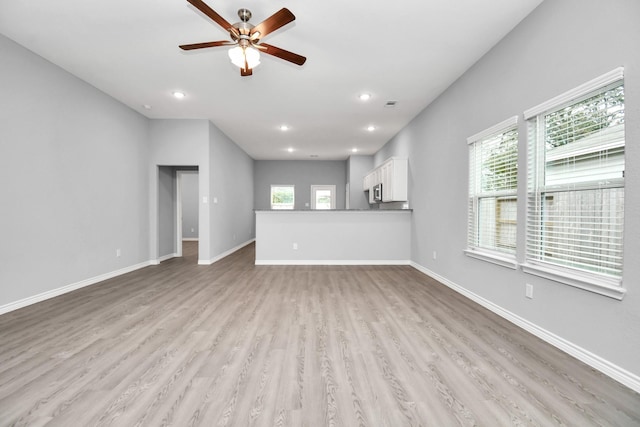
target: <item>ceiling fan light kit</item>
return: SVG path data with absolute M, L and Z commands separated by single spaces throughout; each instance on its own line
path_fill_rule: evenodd
M 240 46 L 236 46 L 228 51 L 229 58 L 233 64 L 242 69 L 246 67 L 250 69 L 254 68 L 260 64 L 260 54 L 258 50 L 249 46 L 245 48 Z
M 260 52 L 280 58 L 300 66 L 306 61 L 305 57 L 265 43 L 259 43 L 261 38 L 295 20 L 295 16 L 287 9 L 283 8 L 256 26 L 249 23 L 252 15 L 248 9 L 241 9 L 237 11 L 241 21 L 232 25 L 201 0 L 186 0 L 191 4 L 228 32 L 232 41 L 217 41 L 198 43 L 178 46 L 184 50 L 190 50 L 222 46 L 234 46 L 227 52 L 232 63 L 240 68 L 241 76 L 247 76 L 252 75 L 252 69 L 260 64 Z

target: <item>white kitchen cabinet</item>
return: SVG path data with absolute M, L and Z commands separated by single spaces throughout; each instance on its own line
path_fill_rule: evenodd
M 382 183 L 382 202 L 407 201 L 408 195 L 408 160 L 404 158 L 391 157 L 364 177 L 363 183 L 364 191 L 369 190 L 369 203 L 374 203 L 372 187 Z
M 363 189 L 365 191 L 369 191 L 375 184 L 372 182 L 374 181 L 372 173 L 368 173 L 364 178 Z

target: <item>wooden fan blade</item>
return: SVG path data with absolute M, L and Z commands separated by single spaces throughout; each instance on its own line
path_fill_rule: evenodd
M 295 16 L 287 8 L 283 8 L 259 24 L 254 27 L 251 32 L 251 36 L 256 35 L 251 39 L 255 40 L 259 39 L 291 22 L 295 20 Z
M 191 4 L 227 31 L 231 31 L 232 25 L 228 22 L 221 16 L 201 0 L 186 0 Z
M 304 64 L 307 58 L 274 46 L 263 43 L 260 44 L 253 45 L 257 47 L 263 52 L 280 58 L 293 63 L 300 66 Z
M 216 47 L 221 46 L 234 45 L 235 43 L 228 41 L 213 41 L 211 42 L 207 42 L 191 44 L 181 45 L 179 47 L 184 50 L 191 50 L 205 48 Z
M 241 75 L 242 76 L 251 76 L 252 74 L 252 69 L 248 68 L 246 69 L 242 68 L 240 69 Z

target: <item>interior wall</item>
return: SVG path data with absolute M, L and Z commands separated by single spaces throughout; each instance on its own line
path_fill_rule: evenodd
M 1 66 L 0 71 L 0 170 L 2 181 L 0 188 L 1 211 L 0 232 L 3 243 L 0 247 L 0 309 L 7 304 L 52 292 L 63 287 L 146 262 L 149 254 L 148 209 L 148 181 L 146 167 L 148 152 L 149 120 L 67 72 L 0 35 Z
M 640 266 L 632 259 L 640 250 L 640 220 L 640 145 L 636 143 L 640 138 L 640 32 L 638 22 L 640 3 L 634 0 L 614 0 L 606 2 L 595 0 L 556 0 L 544 2 L 505 38 L 419 115 L 375 156 L 377 163 L 390 156 L 409 156 L 410 196 L 413 212 L 412 260 L 427 270 L 544 330 L 594 356 L 594 360 L 604 360 L 638 377 L 640 372 Z M 620 66 L 625 68 L 626 147 L 625 232 L 625 261 L 623 282 L 628 294 L 619 301 L 586 291 L 465 256 L 467 223 L 468 155 L 466 138 L 514 115 L 520 115 L 519 167 L 518 260 L 524 261 L 524 236 L 526 184 L 526 128 L 521 117 L 524 111 Z M 525 286 L 528 282 L 534 286 L 534 299 L 525 299 Z
M 311 196 L 310 191 L 311 185 L 336 185 L 336 209 L 345 209 L 346 167 L 346 161 L 298 160 L 256 160 L 254 180 L 255 194 L 254 203 L 255 209 L 270 209 L 270 197 L 271 185 L 295 185 L 295 209 L 310 209 Z
M 157 260 L 164 255 L 160 249 L 167 245 L 160 238 L 160 221 L 159 177 L 158 170 L 160 166 L 176 167 L 185 166 L 198 166 L 198 177 L 199 221 L 200 237 L 198 245 L 198 255 L 199 261 L 210 259 L 210 206 L 208 202 L 210 195 L 209 122 L 204 120 L 169 119 L 163 120 L 150 120 L 150 130 L 149 171 L 150 191 L 148 196 L 150 205 L 148 220 L 150 232 L 149 237 L 150 256 L 151 260 Z
M 183 240 L 188 239 L 192 240 L 198 238 L 199 228 L 198 220 L 199 208 L 198 181 L 198 170 L 193 171 L 180 171 L 181 177 L 182 217 L 182 234 Z
M 351 265 L 355 264 L 374 265 L 407 264 L 410 256 L 410 248 L 411 232 L 410 221 L 412 213 L 408 210 L 380 212 L 368 210 L 360 211 L 337 211 L 330 214 L 320 211 L 271 211 L 256 211 L 256 221 L 258 225 L 258 233 L 256 243 L 256 264 L 283 264 L 287 265 L 304 264 Z
M 255 238 L 253 205 L 254 191 L 254 174 L 253 170 L 254 160 L 212 123 L 209 123 L 209 139 L 211 174 L 210 178 L 211 198 L 211 245 L 209 262 L 213 261 L 230 250 L 251 241 Z
M 364 176 L 374 168 L 374 156 L 354 155 L 347 160 L 347 168 L 348 172 L 347 177 L 350 188 L 349 203 L 350 201 L 350 209 L 370 209 L 368 198 L 368 194 L 364 192 L 363 185 Z
M 177 252 L 176 242 L 177 210 L 177 201 L 176 196 L 177 186 L 176 173 L 174 168 L 169 166 L 158 166 L 158 206 L 159 218 L 158 222 L 159 246 L 158 254 L 160 258 L 168 256 L 174 256 Z

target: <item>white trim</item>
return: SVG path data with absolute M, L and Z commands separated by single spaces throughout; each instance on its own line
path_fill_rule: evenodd
M 326 210 L 328 209 L 317 209 L 316 202 L 317 204 L 316 196 L 315 192 L 319 190 L 330 190 L 330 207 L 328 210 L 335 210 L 336 204 L 336 185 L 330 184 L 312 184 L 310 187 L 310 199 L 311 204 L 310 208 L 313 210 Z
M 602 278 L 595 275 L 573 271 L 530 263 L 526 263 L 521 265 L 522 270 L 526 273 L 534 275 L 602 295 L 619 300 L 622 300 L 627 290 L 621 286 L 621 280 Z
M 0 306 L 0 315 L 40 302 L 65 294 L 84 287 L 90 286 L 109 279 L 137 270 L 151 265 L 151 261 L 148 261 L 141 263 L 110 272 L 51 290 L 35 295 L 16 301 Z
M 539 338 L 608 376 L 637 392 L 640 393 L 640 376 L 626 370 L 581 347 L 554 334 L 525 319 L 454 283 L 418 264 L 411 261 L 411 266 L 423 273 L 491 311 Z
M 176 235 L 176 256 L 182 257 L 182 226 L 183 228 L 182 219 L 182 185 L 183 175 L 184 171 L 178 170 L 176 172 Z
M 259 260 L 255 259 L 255 265 L 345 265 L 349 266 L 368 265 L 411 265 L 411 261 L 407 260 Z
M 516 126 L 518 123 L 518 116 L 513 116 L 497 124 L 490 127 L 467 138 L 467 143 L 472 144 L 477 142 L 487 137 L 507 130 L 512 127 Z
M 295 208 L 296 193 L 295 188 L 295 184 L 271 184 L 270 187 L 270 195 L 269 197 L 270 209 L 279 211 L 283 210 L 285 211 L 290 210 L 294 210 Z M 289 187 L 293 188 L 294 195 L 293 196 L 293 204 L 290 208 L 286 207 L 274 208 L 273 201 L 273 188 L 276 187 Z
M 169 254 L 159 257 L 158 259 L 154 260 L 153 265 L 157 265 L 164 261 L 177 257 L 178 257 L 182 256 L 177 254 L 178 253 L 171 253 L 173 254 Z
M 504 255 L 473 249 L 466 249 L 464 252 L 467 256 L 488 262 L 505 267 L 512 269 L 517 269 L 518 264 L 515 258 Z
M 204 260 L 198 259 L 198 265 L 211 265 L 220 260 L 231 254 L 248 245 L 255 241 L 255 238 L 254 238 L 247 241 L 220 254 L 216 256 L 210 260 Z
M 187 238 L 183 237 L 182 239 L 183 243 L 185 241 L 199 241 L 199 238 L 198 237 L 192 238 Z
M 538 115 L 589 93 L 620 80 L 624 79 L 624 69 L 622 66 L 611 71 L 568 91 L 538 105 L 529 109 L 524 111 L 524 119 L 527 120 Z

